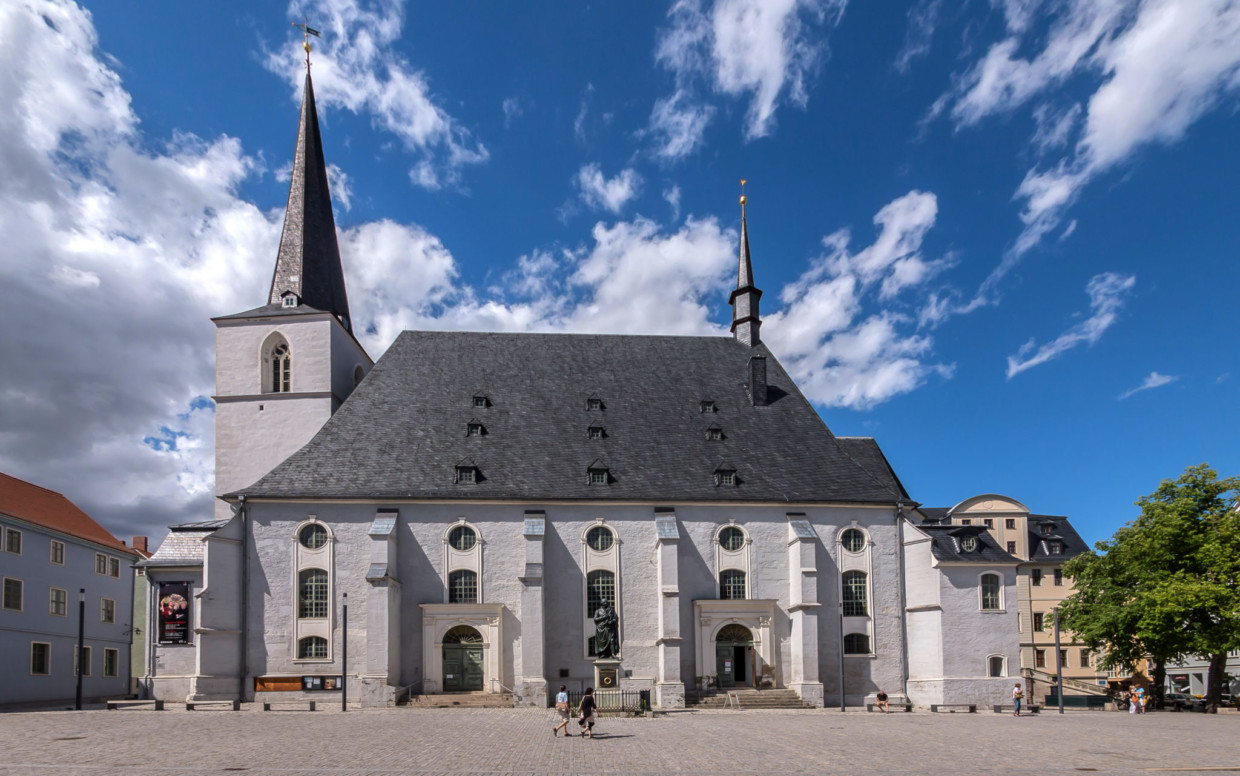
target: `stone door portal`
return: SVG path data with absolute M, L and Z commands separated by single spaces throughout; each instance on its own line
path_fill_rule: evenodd
M 444 692 L 460 692 L 479 691 L 483 689 L 483 639 L 477 630 L 468 626 L 456 626 L 445 635 L 443 641 L 443 684 Z
M 721 688 L 729 688 L 739 685 L 748 685 L 753 683 L 750 668 L 753 652 L 753 634 L 743 626 L 732 624 L 723 628 L 716 637 L 716 674 Z

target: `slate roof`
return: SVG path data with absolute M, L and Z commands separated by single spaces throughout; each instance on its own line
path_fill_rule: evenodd
M 168 535 L 151 557 L 136 564 L 141 567 L 162 566 L 190 566 L 203 564 L 205 555 L 205 546 L 202 540 L 227 523 L 227 519 L 171 526 Z
M 958 563 L 997 564 L 1018 564 L 1021 560 L 1002 549 L 983 526 L 968 526 L 924 523 L 918 527 L 932 538 L 931 553 L 939 561 Z M 965 552 L 961 542 L 967 537 L 974 537 L 977 541 L 977 548 L 971 552 Z
M 278 303 L 265 305 L 242 312 L 228 315 L 213 317 L 211 321 L 238 319 L 260 318 L 317 314 L 322 314 L 328 312 L 305 304 L 304 303 L 292 308 L 287 308 Z
M 387 498 L 575 500 L 839 502 L 893 503 L 908 497 L 872 440 L 838 442 L 764 344 L 751 348 L 728 337 L 404 332 L 312 441 L 256 483 L 229 496 L 315 498 Z M 750 356 L 766 357 L 769 406 L 753 407 L 745 383 Z M 610 485 L 588 485 L 587 466 L 600 459 L 608 463 Z M 736 466 L 737 486 L 717 486 L 714 471 L 724 459 Z M 477 483 L 455 483 L 455 465 L 469 459 L 477 466 Z M 467 423 L 476 416 L 487 426 L 485 436 L 467 437 Z M 705 429 L 714 422 L 724 429 L 724 440 L 708 440 Z M 604 439 L 588 439 L 587 428 L 600 422 L 607 430 Z M 603 410 L 587 409 L 590 396 L 601 399 Z M 704 399 L 715 402 L 716 412 L 699 411 Z M 476 394 L 486 395 L 488 407 L 474 407 Z
M 131 555 L 138 554 L 114 536 L 62 494 L 5 474 L 0 473 L 0 513 L 23 521 L 97 544 L 111 550 Z
M 1063 562 L 1090 550 L 1089 546 L 1079 535 L 1072 526 L 1068 518 L 1064 516 L 1038 515 L 1030 514 L 1028 520 L 1029 531 L 1030 562 Z M 1062 552 L 1058 554 L 1051 554 L 1048 545 L 1049 540 L 1058 540 L 1062 542 Z M 1049 536 L 1042 534 L 1040 529 L 1043 522 L 1054 524 Z

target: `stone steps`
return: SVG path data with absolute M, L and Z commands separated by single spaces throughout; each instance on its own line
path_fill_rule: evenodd
M 414 708 L 510 708 L 514 706 L 513 695 L 509 693 L 464 692 L 466 693 L 449 693 L 429 695 L 412 695 L 405 705 Z
M 804 709 L 815 708 L 804 702 L 793 690 L 762 690 L 745 689 L 734 691 L 738 697 L 741 709 Z M 727 691 L 721 691 L 693 700 L 688 700 L 687 705 L 692 708 L 703 709 L 729 709 Z

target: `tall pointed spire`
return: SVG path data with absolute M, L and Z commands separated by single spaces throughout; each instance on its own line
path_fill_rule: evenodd
M 312 82 L 308 60 L 296 147 L 285 219 L 268 304 L 280 304 L 287 293 L 297 294 L 297 303 L 332 313 L 351 333 L 351 322 L 329 191 L 327 173 L 321 141 Z
M 742 214 L 740 238 L 737 286 L 728 299 L 733 308 L 733 319 L 731 330 L 737 340 L 752 347 L 760 343 L 759 331 L 761 324 L 759 310 L 759 300 L 763 292 L 754 286 L 753 272 L 748 238 L 746 209 L 748 197 L 743 193 L 746 180 L 741 179 L 742 192 L 740 199 Z

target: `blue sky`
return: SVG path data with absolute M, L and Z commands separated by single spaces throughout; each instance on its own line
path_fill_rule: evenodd
M 995 0 L 862 3 L 843 0 L 687 0 L 630 4 L 352 1 L 179 3 L 19 1 L 0 8 L 0 99 L 17 108 L 0 118 L 0 223 L 11 238 L 0 256 L 0 301 L 15 322 L 0 332 L 0 470 L 64 492 L 121 536 L 210 516 L 212 329 L 208 319 L 264 302 L 285 200 L 301 81 L 301 38 L 289 22 L 304 15 L 325 34 L 316 44 L 314 76 L 354 319 L 375 358 L 402 328 L 698 333 L 725 333 L 735 264 L 739 178 L 748 178 L 750 239 L 769 343 L 837 434 L 875 436 L 915 500 L 941 507 L 987 491 L 1010 495 L 1040 513 L 1067 514 L 1091 542 L 1135 516 L 1132 501 L 1190 465 L 1207 461 L 1225 475 L 1240 473 L 1236 305 L 1239 190 L 1240 3 L 1221 0 Z

